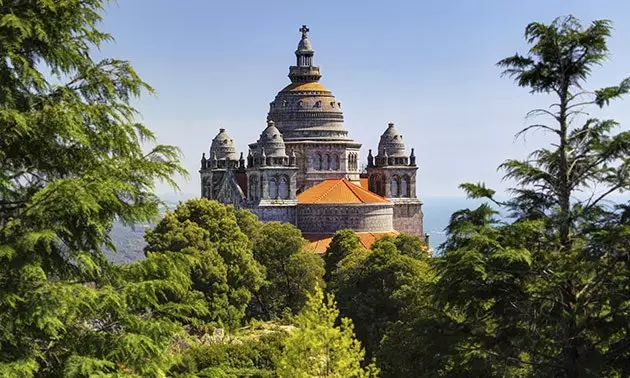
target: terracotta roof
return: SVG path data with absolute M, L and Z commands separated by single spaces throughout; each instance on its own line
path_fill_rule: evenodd
M 325 253 L 332 240 L 333 236 L 332 234 L 303 234 L 303 237 L 310 243 L 305 247 L 310 251 L 321 254 Z M 361 244 L 368 250 L 371 246 L 377 239 L 387 235 L 396 235 L 399 233 L 394 231 L 395 232 L 377 233 L 357 233 L 360 239 Z
M 297 196 L 298 203 L 305 204 L 336 204 L 373 203 L 386 203 L 391 202 L 384 198 L 361 187 L 352 183 L 345 179 L 327 179 L 302 193 Z
M 305 83 L 293 83 L 282 89 L 281 92 L 292 91 L 328 91 L 328 89 L 321 84 L 317 82 L 307 82 Z
M 360 179 L 360 183 L 361 187 L 367 190 L 369 190 L 368 178 L 365 178 L 361 177 Z

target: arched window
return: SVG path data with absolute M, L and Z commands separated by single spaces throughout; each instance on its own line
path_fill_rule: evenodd
M 281 176 L 279 181 L 278 190 L 278 194 L 279 198 L 284 199 L 288 199 L 289 197 L 289 181 L 287 176 Z
M 399 197 L 399 181 L 398 176 L 393 176 L 391 179 L 391 188 L 390 186 L 391 193 L 391 197 Z
M 334 155 L 333 159 L 332 168 L 334 170 L 339 170 L 340 160 L 338 155 Z
M 314 165 L 316 170 L 321 170 L 322 168 L 322 159 L 323 161 L 321 154 L 317 154 L 315 159 L 315 163 Z
M 257 193 L 258 183 L 257 176 L 253 175 L 249 177 L 249 196 L 251 200 L 256 200 L 257 198 Z
M 402 176 L 400 184 L 401 197 L 409 197 L 410 187 L 409 189 L 410 180 L 409 182 L 409 178 L 407 175 L 403 175 L 405 176 Z
M 329 154 L 326 155 L 325 168 L 323 169 L 327 170 L 331 169 L 331 158 Z
M 356 171 L 357 169 L 357 161 L 358 157 L 356 153 L 350 153 L 349 156 L 349 160 L 348 169 L 352 171 Z
M 268 188 L 269 194 L 269 198 L 274 199 L 276 199 L 278 195 L 278 187 L 277 182 L 275 178 L 271 178 L 269 181 Z
M 368 190 L 374 192 L 376 192 L 375 183 L 375 176 L 371 175 L 368 180 Z

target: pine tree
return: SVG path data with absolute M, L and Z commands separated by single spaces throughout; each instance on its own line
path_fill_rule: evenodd
M 137 120 L 131 101 L 142 93 L 152 93 L 151 87 L 142 81 L 129 62 L 109 58 L 98 61 L 92 60 L 92 51 L 113 38 L 97 28 L 106 2 L 100 0 L 30 1 L 2 0 L 0 4 L 0 376 L 19 377 L 114 375 L 162 376 L 174 359 L 170 351 L 173 336 L 182 328 L 170 319 L 155 319 L 142 312 L 128 311 L 128 306 L 149 295 L 125 288 L 120 274 L 106 262 L 102 246 L 112 247 L 109 233 L 115 218 L 125 223 L 144 222 L 157 216 L 159 200 L 153 193 L 154 182 L 159 179 L 175 186 L 174 176 L 185 173 L 179 162 L 177 148 L 156 144 L 153 133 Z M 175 291 L 187 290 L 187 280 L 175 273 L 169 279 Z
M 304 249 L 305 243 L 300 230 L 291 224 L 284 224 L 276 222 L 269 222 L 259 229 L 253 241 L 253 250 L 255 259 L 266 269 L 266 279 L 264 284 L 254 295 L 252 306 L 257 314 L 266 319 L 271 319 L 280 317 L 286 309 L 295 315 L 306 303 L 309 293 L 312 293 L 315 287 L 323 288 L 323 261 L 317 254 Z
M 433 293 L 436 307 L 443 312 L 433 321 L 449 330 L 451 344 L 433 343 L 426 324 L 415 329 L 417 338 L 434 345 L 436 350 L 421 363 L 435 368 L 447 375 L 591 377 L 608 376 L 627 376 L 630 372 L 630 335 L 627 325 L 630 320 L 630 227 L 627 204 L 611 202 L 610 194 L 630 189 L 630 131 L 613 132 L 618 122 L 593 118 L 587 112 L 590 106 L 602 107 L 630 91 L 630 79 L 623 80 L 619 85 L 592 91 L 585 89 L 591 70 L 604 62 L 608 54 L 607 41 L 611 31 L 610 21 L 600 20 L 583 27 L 573 16 L 557 19 L 548 25 L 536 22 L 527 26 L 525 36 L 531 47 L 526 55 L 517 54 L 500 61 L 498 65 L 521 86 L 554 99 L 549 108 L 532 110 L 529 115 L 543 117 L 539 122 L 524 129 L 518 135 L 534 130 L 545 130 L 552 139 L 550 146 L 536 150 L 524 161 L 508 160 L 501 166 L 516 185 L 508 202 L 495 200 L 494 191 L 481 184 L 462 184 L 471 197 L 486 198 L 491 202 L 473 210 L 462 210 L 452 216 L 443 255 L 437 265 L 439 278 Z M 494 205 L 511 215 L 510 221 L 499 220 Z
M 379 371 L 371 364 L 364 368 L 360 367 L 365 354 L 360 344 L 354 337 L 352 322 L 346 318 L 342 318 L 340 326 L 335 326 L 339 315 L 336 305 L 332 296 L 327 296 L 325 301 L 322 289 L 316 289 L 314 295 L 310 295 L 305 307 L 295 320 L 296 329 L 286 340 L 282 354 L 277 364 L 277 373 L 280 378 L 288 378 L 335 377 L 340 378 L 369 377 L 376 376 Z

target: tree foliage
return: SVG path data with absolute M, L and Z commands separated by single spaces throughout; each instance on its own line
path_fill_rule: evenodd
M 0 3 L 0 261 L 0 377 L 116 375 L 160 376 L 172 362 L 172 355 L 167 352 L 173 335 L 181 331 L 181 326 L 169 319 L 155 319 L 127 309 L 149 294 L 123 288 L 118 274 L 105 260 L 102 246 L 113 246 L 108 235 L 115 218 L 127 223 L 144 222 L 157 216 L 159 200 L 153 193 L 154 181 L 162 180 L 174 185 L 173 176 L 185 173 L 179 162 L 177 148 L 156 144 L 152 132 L 137 120 L 131 101 L 142 93 L 153 91 L 136 73 L 128 62 L 114 59 L 93 60 L 91 51 L 112 38 L 98 29 L 104 1 L 6 1 Z M 175 273 L 171 283 L 179 292 L 187 287 L 187 281 Z
M 339 268 L 340 262 L 349 255 L 355 253 L 359 253 L 364 250 L 359 237 L 352 229 L 344 229 L 338 231 L 334 234 L 330 244 L 327 249 L 324 255 L 325 273 L 325 277 L 326 281 L 331 281 Z
M 536 129 L 545 130 L 553 139 L 549 147 L 537 149 L 525 161 L 507 160 L 501 167 L 515 184 L 510 201 L 500 202 L 494 198 L 494 191 L 482 185 L 462 184 L 471 197 L 489 199 L 494 206 L 510 214 L 511 222 L 497 220 L 495 209 L 486 204 L 474 210 L 463 210 L 454 214 L 447 229 L 448 237 L 443 247 L 444 255 L 436 264 L 438 279 L 432 291 L 432 305 L 409 310 L 422 320 L 411 321 L 397 330 L 412 334 L 437 352 L 416 361 L 415 372 L 433 369 L 438 375 L 579 377 L 624 376 L 629 375 L 630 337 L 628 330 L 630 295 L 628 289 L 630 274 L 628 204 L 616 204 L 608 200 L 611 193 L 630 189 L 630 132 L 613 133 L 616 121 L 593 119 L 587 112 L 589 106 L 602 107 L 629 91 L 629 79 L 623 80 L 620 85 L 592 91 L 585 89 L 591 70 L 602 63 L 608 55 L 606 40 L 610 35 L 611 23 L 601 19 L 584 28 L 573 16 L 555 19 L 551 24 L 533 23 L 527 26 L 525 36 L 531 47 L 527 55 L 516 54 L 497 63 L 520 85 L 556 99 L 548 109 L 535 109 L 528 114 L 544 119 L 524 129 L 517 136 Z M 433 341 L 440 326 L 446 329 L 447 343 Z M 416 348 L 408 352 L 424 353 Z
M 329 295 L 324 300 L 324 295 L 321 289 L 317 288 L 314 295 L 310 295 L 305 307 L 295 319 L 296 330 L 292 332 L 286 341 L 281 355 L 277 363 L 277 369 L 278 377 L 302 377 L 306 378 L 315 377 L 336 377 L 340 378 L 353 377 L 372 377 L 377 375 L 378 371 L 372 363 L 365 368 L 361 366 L 365 353 L 360 344 L 354 337 L 352 322 L 347 318 L 342 318 L 340 326 L 335 326 L 339 315 L 333 297 Z
M 252 306 L 253 312 L 267 319 L 281 316 L 284 310 L 288 310 L 295 315 L 305 304 L 309 294 L 312 294 L 316 287 L 323 288 L 323 281 L 322 276 L 324 275 L 323 262 L 319 256 L 309 251 L 304 250 L 305 241 L 302 237 L 301 231 L 291 224 L 271 222 L 261 227 L 257 232 L 253 242 L 254 255 L 258 262 L 264 266 L 266 271 L 266 282 L 256 294 Z
M 190 255 L 198 260 L 199 264 L 193 270 L 193 288 L 205 296 L 211 315 L 206 321 L 222 324 L 232 328 L 238 325 L 245 315 L 245 311 L 250 301 L 252 293 L 257 291 L 263 282 L 263 274 L 262 269 L 253 256 L 247 236 L 240 231 L 234 209 L 216 202 L 205 199 L 194 199 L 178 205 L 174 211 L 166 214 L 153 230 L 147 232 L 146 239 L 148 244 L 146 248 L 147 254 L 178 252 Z
M 352 319 L 356 328 L 357 337 L 365 347 L 369 358 L 375 355 L 388 326 L 400 318 L 404 304 L 417 294 L 425 281 L 431 277 L 429 264 L 426 257 L 421 257 L 420 253 L 411 253 L 418 258 L 402 253 L 411 251 L 412 246 L 420 246 L 411 238 L 399 234 L 396 238 L 387 237 L 377 240 L 372 246 L 372 251 L 368 253 L 359 250 L 347 255 L 339 264 L 333 280 L 330 284 L 332 291 L 338 299 L 341 314 Z M 398 245 L 404 248 L 399 251 Z

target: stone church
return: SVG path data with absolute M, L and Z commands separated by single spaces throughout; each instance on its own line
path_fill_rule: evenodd
M 295 53 L 297 63 L 289 68 L 290 84 L 280 91 L 269 105 L 266 127 L 256 142 L 250 144 L 247 156 L 237 154 L 233 141 L 225 129 L 221 129 L 212 141 L 208 156 L 203 154 L 201 162 L 201 196 L 250 210 L 263 221 L 278 221 L 292 223 L 300 229 L 314 251 L 323 253 L 337 229 L 353 228 L 359 235 L 366 248 L 377 238 L 385 234 L 408 233 L 424 239 L 422 205 L 416 194 L 416 180 L 417 168 L 413 147 L 408 155 L 402 136 L 393 123 L 389 123 L 380 139 L 375 157 L 370 149 L 367 158 L 367 168 L 361 172 L 359 153 L 361 144 L 351 139 L 345 127 L 341 104 L 330 91 L 319 82 L 321 75 L 319 66 L 313 64 L 314 51 L 308 38 L 309 29 L 304 25 L 300 30 L 302 35 Z

